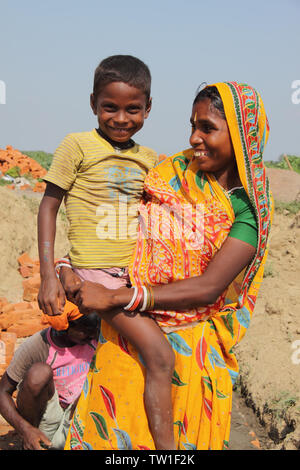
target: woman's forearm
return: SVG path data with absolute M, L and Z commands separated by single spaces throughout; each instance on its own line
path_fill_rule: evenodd
M 198 307 L 214 304 L 218 298 L 226 289 L 241 271 L 250 263 L 255 253 L 254 247 L 242 241 L 232 238 L 228 238 L 225 242 L 222 248 L 211 261 L 202 275 L 173 282 L 168 284 L 160 285 L 153 287 L 154 301 L 154 310 L 187 310 Z M 115 307 L 124 307 L 129 303 L 132 297 L 133 289 L 122 288 L 112 293 L 113 298 L 112 302 Z
M 218 296 L 212 286 L 207 286 L 205 282 L 199 282 L 199 277 L 195 277 L 163 285 L 152 287 L 154 298 L 154 310 L 188 310 L 197 307 L 205 306 L 215 302 L 215 301 Z M 121 288 L 112 292 L 113 299 L 112 302 L 114 308 L 122 308 L 130 302 L 133 294 L 133 289 Z

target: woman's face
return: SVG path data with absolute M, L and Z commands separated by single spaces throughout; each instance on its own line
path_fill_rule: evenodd
M 235 157 L 227 123 L 220 113 L 212 104 L 210 98 L 205 98 L 197 103 L 193 106 L 191 119 L 192 131 L 190 139 L 190 143 L 194 150 L 194 156 L 198 161 L 200 169 L 205 172 L 212 172 L 217 178 L 225 172 L 233 170 L 236 166 Z

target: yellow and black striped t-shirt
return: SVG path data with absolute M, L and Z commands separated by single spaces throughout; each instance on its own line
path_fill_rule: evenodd
M 138 219 L 138 205 L 142 195 L 144 179 L 147 173 L 157 162 L 157 155 L 152 149 L 136 144 L 131 149 L 117 151 L 104 139 L 99 136 L 95 129 L 92 131 L 68 134 L 55 152 L 51 168 L 44 179 L 67 191 L 65 199 L 66 212 L 69 223 L 68 237 L 71 245 L 70 256 L 73 266 L 79 268 L 126 267 L 129 263 L 136 243 Z

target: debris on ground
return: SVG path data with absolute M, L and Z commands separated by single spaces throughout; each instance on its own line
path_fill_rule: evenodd
M 40 165 L 37 161 L 8 145 L 5 150 L 0 149 L 0 182 L 8 188 L 10 189 L 14 189 L 18 188 L 22 190 L 28 189 L 37 192 L 44 192 L 46 186 L 42 179 L 48 171 Z

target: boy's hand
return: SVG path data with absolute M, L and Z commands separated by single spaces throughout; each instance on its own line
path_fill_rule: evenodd
M 59 273 L 60 280 L 65 292 L 67 299 L 72 302 L 75 303 L 75 296 L 77 292 L 80 288 L 82 282 L 79 276 L 70 268 L 62 266 L 60 269 L 60 275 Z
M 55 275 L 47 278 L 42 278 L 38 296 L 38 300 L 39 308 L 46 314 L 51 316 L 58 315 L 62 314 L 65 303 L 65 293 L 63 288 L 60 282 Z
M 22 434 L 23 444 L 23 448 L 26 450 L 45 450 L 45 446 L 50 448 L 52 445 L 51 441 L 47 438 L 43 432 L 37 428 L 30 426 L 27 431 Z

